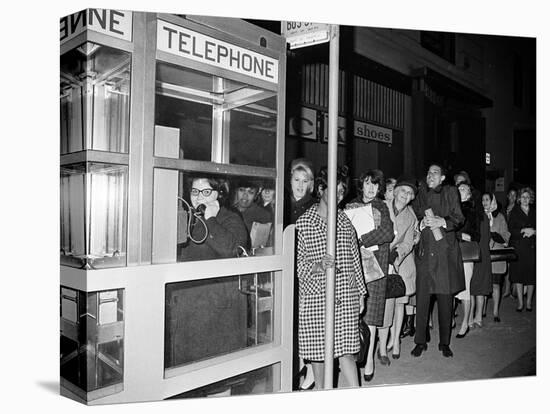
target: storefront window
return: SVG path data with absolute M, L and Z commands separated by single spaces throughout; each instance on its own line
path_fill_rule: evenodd
M 97 292 L 84 292 L 61 287 L 60 309 L 61 315 L 61 358 L 60 362 L 62 379 L 70 383 L 79 390 L 88 393 L 109 387 L 111 392 L 122 391 L 124 352 L 124 322 L 123 289 Z
M 60 183 L 61 197 L 61 218 L 60 244 L 61 264 L 89 269 L 122 266 L 126 265 L 127 196 L 127 186 L 128 166 L 97 163 L 81 163 L 62 167 Z
M 130 94 L 130 68 L 131 54 L 126 52 L 91 42 L 87 42 L 61 56 L 60 102 L 61 108 L 61 154 L 85 150 L 98 150 L 124 153 L 128 152 Z
M 273 273 L 255 273 L 251 274 L 167 284 L 166 288 L 165 353 L 165 368 L 174 367 L 221 355 L 273 341 Z

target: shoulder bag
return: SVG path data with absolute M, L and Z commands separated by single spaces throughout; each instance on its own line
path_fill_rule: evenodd
M 460 241 L 459 243 L 463 262 L 478 262 L 481 260 L 480 249 L 479 244 L 474 241 Z

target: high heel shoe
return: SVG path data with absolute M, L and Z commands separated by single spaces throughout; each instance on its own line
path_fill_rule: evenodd
M 382 365 L 387 365 L 388 367 L 391 363 L 390 359 L 387 356 L 387 355 L 382 356 L 380 353 L 380 350 L 378 350 L 378 352 L 377 356 L 380 361 Z
M 456 338 L 463 338 L 468 334 L 470 329 L 469 326 L 468 326 L 466 330 L 463 334 L 458 333 L 456 336 Z
M 482 323 L 480 322 L 474 322 L 474 326 L 478 328 L 482 328 Z
M 315 381 L 313 381 L 310 385 L 306 387 L 300 386 L 300 391 L 304 391 L 311 390 L 315 387 Z
M 532 312 L 533 308 L 532 310 L 532 307 L 526 307 L 526 311 L 528 312 Z
M 501 322 L 501 320 L 499 316 L 494 316 L 494 322 L 499 323 Z
M 363 377 L 364 381 L 369 382 L 373 379 L 374 375 L 374 369 L 373 372 L 370 374 L 364 374 Z
M 307 383 L 308 379 L 307 372 L 308 374 L 308 368 L 305 364 L 299 372 L 300 376 L 304 376 L 304 380 L 302 383 L 299 387 L 299 389 L 303 391 L 307 390 L 311 390 L 314 388 L 315 384 L 313 374 L 310 379 L 311 383 L 309 384 Z

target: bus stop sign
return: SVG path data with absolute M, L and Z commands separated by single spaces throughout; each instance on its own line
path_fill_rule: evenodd
M 330 40 L 330 25 L 326 24 L 306 22 L 299 22 L 287 21 L 282 23 L 282 33 L 291 49 L 299 48 L 327 42 Z

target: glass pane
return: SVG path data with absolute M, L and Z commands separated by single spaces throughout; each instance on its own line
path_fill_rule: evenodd
M 89 149 L 116 152 L 128 152 L 130 88 L 130 71 L 131 57 L 130 53 L 93 43 L 88 42 L 61 56 L 60 102 L 61 106 L 61 154 Z
M 126 266 L 127 194 L 127 183 L 128 167 L 124 166 L 95 163 L 87 163 L 62 167 L 60 184 L 61 196 L 61 238 L 60 243 L 61 263 L 72 267 L 95 268 Z
M 219 162 L 274 168 L 276 163 L 277 103 L 276 93 L 243 83 L 196 71 L 164 63 L 158 61 L 156 79 L 155 156 Z
M 211 101 L 208 97 L 213 85 L 212 76 L 162 63 L 158 63 L 156 75 L 155 127 L 155 155 L 196 160 L 211 161 L 212 137 L 212 106 Z M 203 92 L 199 98 L 189 91 Z M 175 134 L 170 134 L 166 127 L 175 130 Z M 171 155 L 166 154 L 166 147 L 170 148 Z
M 273 273 L 262 273 L 166 284 L 165 359 L 165 369 L 236 351 L 249 347 L 273 341 Z
M 123 299 L 124 289 L 99 292 L 85 292 L 61 287 L 61 336 L 60 340 L 61 348 L 61 377 L 86 392 L 90 392 L 98 389 L 117 384 L 122 384 L 123 379 L 124 322 Z
M 277 101 L 276 97 L 269 98 L 236 108 L 230 111 L 230 163 L 274 168 L 276 164 L 276 145 L 277 123 Z
M 274 232 L 275 180 L 244 176 L 234 176 L 206 173 L 195 173 L 163 169 L 155 169 L 154 174 L 153 227 L 152 258 L 153 263 L 172 263 L 178 261 L 191 261 L 273 254 Z
M 171 397 L 169 399 L 192 398 L 215 397 L 237 395 L 249 395 L 271 393 L 280 391 L 280 364 L 273 365 L 261 368 L 236 376 L 190 391 Z

